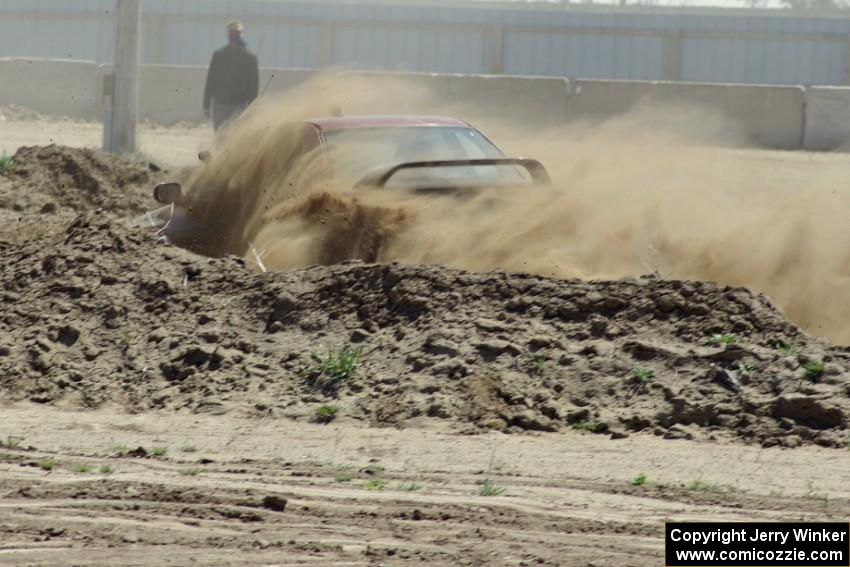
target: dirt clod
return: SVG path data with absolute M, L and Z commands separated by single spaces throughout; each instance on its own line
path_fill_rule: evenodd
M 262 503 L 263 507 L 278 512 L 284 512 L 288 503 L 286 499 L 278 496 L 272 495 L 268 495 L 263 498 Z
M 847 416 L 843 408 L 828 401 L 800 393 L 789 393 L 778 396 L 773 406 L 773 412 L 776 417 L 783 418 L 789 418 L 798 423 L 817 429 L 826 429 L 840 427 L 846 424 Z

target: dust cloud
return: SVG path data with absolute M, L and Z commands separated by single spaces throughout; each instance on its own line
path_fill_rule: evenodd
M 468 107 L 435 94 L 426 78 L 402 80 L 375 76 L 368 78 L 328 74 L 288 92 L 284 97 L 262 99 L 216 140 L 211 161 L 196 172 L 190 183 L 190 199 L 221 237 L 221 248 L 211 252 L 244 254 L 253 263 L 258 255 L 266 268 L 294 268 L 358 257 L 370 261 L 438 264 L 476 271 L 502 269 L 565 278 L 610 278 L 655 273 L 664 278 L 710 280 L 729 285 L 743 285 L 768 295 L 792 320 L 814 334 L 850 345 L 850 189 L 846 188 L 850 167 L 835 156 L 743 149 L 744 137 L 736 126 L 702 108 L 641 109 L 617 119 L 532 129 L 520 117 L 499 115 L 483 103 Z M 446 114 L 471 121 L 509 155 L 539 158 L 552 175 L 553 188 L 492 189 L 473 198 L 415 197 L 392 191 L 355 192 L 320 176 L 320 156 L 310 155 L 294 165 L 285 159 L 300 139 L 285 123 L 328 114 L 339 107 L 348 115 L 402 113 Z

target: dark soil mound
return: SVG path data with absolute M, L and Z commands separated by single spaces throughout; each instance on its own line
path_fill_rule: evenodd
M 49 213 L 64 211 L 80 212 L 101 209 L 120 215 L 140 213 L 155 206 L 151 194 L 151 186 L 162 174 L 160 168 L 154 164 L 127 160 L 99 150 L 72 148 L 56 145 L 20 148 L 12 158 L 14 168 L 0 179 L 0 207 L 26 213 L 38 212 Z
M 391 427 L 446 423 L 463 430 L 547 431 L 571 428 L 618 435 L 647 430 L 668 437 L 732 437 L 764 443 L 841 445 L 846 442 L 850 401 L 850 352 L 808 337 L 783 318 L 766 300 L 747 291 L 705 283 L 649 279 L 589 282 L 500 273 L 474 274 L 434 267 L 348 263 L 285 273 L 250 274 L 238 259 L 207 259 L 154 242 L 151 235 L 93 215 L 82 215 L 70 225 L 22 245 L 0 247 L 0 389 L 5 397 L 86 408 L 114 402 L 132 411 L 159 409 L 225 412 L 238 411 L 300 419 L 354 419 Z

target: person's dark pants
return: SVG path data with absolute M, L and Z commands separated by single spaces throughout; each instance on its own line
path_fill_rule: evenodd
M 228 122 L 235 119 L 245 110 L 246 106 L 245 104 L 231 105 L 220 103 L 213 100 L 212 109 L 213 126 L 215 130 L 218 130 Z

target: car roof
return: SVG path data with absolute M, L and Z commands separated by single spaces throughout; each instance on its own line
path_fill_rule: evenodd
M 470 127 L 467 123 L 461 120 L 449 117 L 416 115 L 357 115 L 353 116 L 325 117 L 306 121 L 321 130 L 326 131 L 370 127 L 393 127 L 416 126 L 437 126 Z

